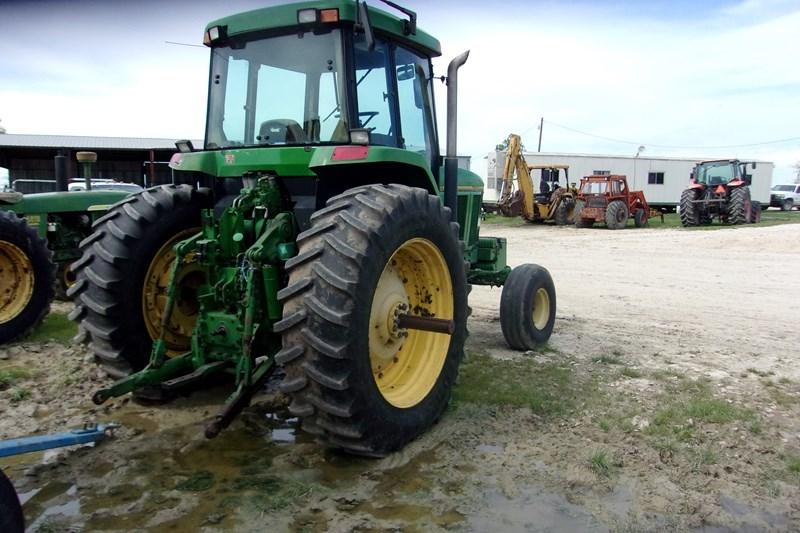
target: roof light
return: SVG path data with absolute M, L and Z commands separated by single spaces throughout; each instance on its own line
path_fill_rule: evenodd
M 297 20 L 299 24 L 303 24 L 316 23 L 318 19 L 318 11 L 315 9 L 303 9 L 297 11 Z
M 193 151 L 194 149 L 192 142 L 189 140 L 178 140 L 175 144 L 177 149 L 181 153 L 188 153 Z
M 222 39 L 226 36 L 226 27 L 222 26 L 215 26 L 210 28 L 206 31 L 204 35 L 203 44 L 207 46 L 211 46 L 215 42 Z
M 326 23 L 337 22 L 339 19 L 339 13 L 338 9 L 335 8 L 331 9 L 323 9 L 319 11 L 319 21 L 322 23 Z

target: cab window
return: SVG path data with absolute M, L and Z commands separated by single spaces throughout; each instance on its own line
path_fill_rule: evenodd
M 406 49 L 398 46 L 395 50 L 395 66 L 401 134 L 400 146 L 405 149 L 424 154 L 429 161 L 433 152 L 431 139 L 432 125 L 431 95 L 429 61 Z
M 390 88 L 390 65 L 389 46 L 382 40 L 376 38 L 374 49 L 369 51 L 363 35 L 356 37 L 354 49 L 356 76 L 357 119 L 359 128 L 365 128 L 370 131 L 371 145 L 397 146 L 396 130 L 393 126 L 394 122 L 391 105 L 394 98 Z

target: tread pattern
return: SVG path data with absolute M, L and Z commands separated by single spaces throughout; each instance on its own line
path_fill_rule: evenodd
M 606 226 L 610 229 L 622 229 L 626 226 L 629 214 L 627 205 L 622 200 L 614 200 L 608 204 L 605 215 Z
M 34 271 L 34 284 L 33 293 L 26 307 L 14 318 L 5 323 L 0 325 L 0 342 L 8 342 L 26 337 L 35 327 L 39 325 L 50 310 L 50 304 L 55 296 L 57 280 L 57 267 L 53 261 L 53 254 L 47 245 L 47 241 L 39 236 L 35 229 L 28 225 L 24 219 L 18 217 L 15 212 L 5 211 L 0 211 L 0 239 L 14 244 L 28 256 Z
M 139 248 L 152 234 L 152 228 L 165 224 L 165 216 L 196 211 L 199 226 L 199 213 L 207 197 L 188 185 L 163 185 L 144 190 L 117 203 L 93 224 L 93 233 L 81 242 L 82 257 L 71 265 L 78 281 L 67 291 L 76 305 L 69 318 L 79 323 L 80 334 L 104 369 L 115 378 L 122 377 L 142 367 L 147 361 L 150 343 L 132 324 L 143 324 L 141 316 L 131 317 L 130 313 L 138 312 L 137 302 L 131 302 L 131 294 L 137 294 L 135 284 L 142 282 L 132 278 L 131 272 L 145 260 L 149 262 L 150 258 L 143 258 Z M 184 227 L 174 229 L 180 232 Z
M 692 202 L 698 199 L 699 194 L 699 189 L 686 189 L 681 193 L 680 204 L 680 218 L 682 226 L 687 227 L 696 226 L 700 224 L 700 214 L 698 205 Z
M 284 310 L 283 318 L 273 329 L 283 334 L 283 348 L 275 357 L 287 374 L 280 389 L 291 396 L 290 413 L 301 418 L 301 427 L 324 442 L 358 455 L 380 456 L 399 448 L 419 434 L 381 434 L 375 427 L 385 423 L 364 405 L 364 383 L 359 382 L 359 362 L 354 360 L 358 335 L 349 328 L 359 312 L 359 279 L 365 269 L 379 267 L 367 258 L 377 251 L 390 254 L 385 248 L 386 233 L 395 231 L 398 221 L 407 221 L 409 212 L 424 217 L 439 217 L 427 223 L 449 229 L 458 258 L 459 269 L 463 264 L 463 254 L 458 238 L 458 225 L 449 221 L 450 211 L 425 190 L 396 185 L 370 185 L 352 189 L 330 199 L 326 207 L 311 215 L 312 227 L 298 236 L 299 254 L 286 264 L 290 282 L 279 294 Z M 463 318 L 450 349 L 459 351 L 453 362 L 449 356 L 446 365 L 455 364 L 456 370 L 463 353 L 463 341 L 466 336 L 467 296 L 465 268 L 458 276 L 463 275 Z M 435 414 L 437 420 L 446 405 L 452 382 L 444 383 L 447 396 Z M 454 292 L 458 285 L 454 278 Z
M 730 191 L 728 206 L 728 219 L 729 223 L 737 225 L 749 222 L 751 217 L 751 208 L 750 191 L 748 187 L 744 186 L 735 188 Z

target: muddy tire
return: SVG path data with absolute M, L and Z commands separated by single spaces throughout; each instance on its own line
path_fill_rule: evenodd
M 728 222 L 735 225 L 749 223 L 751 216 L 751 212 L 752 206 L 750 196 L 750 192 L 748 187 L 739 187 L 733 189 L 730 194 L 727 211 L 728 217 Z
M 589 219 L 585 219 L 581 217 L 581 213 L 584 207 L 584 202 L 580 201 L 577 201 L 574 208 L 573 213 L 574 223 L 577 228 L 585 228 L 593 226 L 593 221 Z
M 152 312 L 157 303 L 151 291 L 144 291 L 145 280 L 152 278 L 151 265 L 159 254 L 164 254 L 179 238 L 186 238 L 200 226 L 201 209 L 208 206 L 208 196 L 188 185 L 165 185 L 148 189 L 125 199 L 115 205 L 94 223 L 92 234 L 81 242 L 82 257 L 71 265 L 77 280 L 67 293 L 74 300 L 75 308 L 70 316 L 86 334 L 89 346 L 101 366 L 113 377 L 122 377 L 144 367 L 149 359 L 153 338 L 153 320 L 145 316 L 146 309 Z M 191 336 L 191 327 L 185 326 L 183 333 Z
M 634 221 L 635 227 L 640 228 L 646 227 L 648 224 L 648 219 L 647 212 L 642 208 L 637 208 L 634 214 Z
M 614 200 L 608 204 L 606 211 L 605 218 L 606 226 L 610 229 L 622 229 L 626 226 L 629 215 L 628 207 L 622 200 Z
M 780 207 L 781 211 L 790 211 L 793 207 L 793 200 L 791 199 L 786 199 L 782 202 Z
M 18 497 L 12 484 L 0 469 L 0 532 L 7 533 L 23 533 L 25 525 L 22 509 Z
M 551 335 L 555 323 L 556 307 L 556 295 L 553 281 L 548 271 L 539 265 L 531 264 L 523 264 L 513 269 L 506 280 L 502 290 L 500 308 L 500 319 L 502 332 L 509 347 L 518 350 L 531 350 L 547 342 Z
M 55 266 L 52 260 L 52 252 L 48 249 L 46 241 L 38 236 L 35 230 L 13 212 L 0 211 L 0 343 L 5 343 L 25 337 L 42 321 L 49 311 L 50 304 L 54 296 Z
M 559 226 L 563 226 L 568 224 L 568 218 L 569 212 L 568 207 L 566 202 L 562 201 L 556 209 L 554 217 L 555 224 Z
M 310 229 L 298 235 L 299 254 L 285 263 L 290 282 L 278 295 L 283 304 L 283 319 L 274 326 L 282 335 L 283 345 L 275 360 L 287 373 L 280 389 L 291 397 L 290 412 L 302 420 L 302 428 L 327 444 L 358 455 L 381 456 L 403 447 L 437 421 L 446 408 L 463 354 L 468 313 L 466 273 L 456 224 L 450 221 L 450 211 L 425 190 L 398 185 L 357 187 L 330 199 L 325 207 L 312 215 Z M 406 304 L 410 314 L 452 319 L 455 327 L 452 335 L 414 330 L 398 330 L 393 311 Z
M 686 189 L 681 193 L 680 204 L 680 218 L 682 226 L 687 227 L 697 226 L 701 224 L 701 216 L 700 209 L 696 203 L 693 203 L 700 198 L 701 191 L 698 189 Z
M 762 207 L 760 202 L 756 201 L 751 201 L 751 216 L 750 223 L 759 223 L 761 220 Z

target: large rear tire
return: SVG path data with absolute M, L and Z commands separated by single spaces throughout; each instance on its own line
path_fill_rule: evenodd
M 730 193 L 727 210 L 728 218 L 728 222 L 735 225 L 740 224 L 749 223 L 751 216 L 751 201 L 749 187 L 736 187 Z
M 18 497 L 12 484 L 0 469 L 0 532 L 7 533 L 23 533 L 25 526 L 23 512 Z
M 466 274 L 456 223 L 450 222 L 450 211 L 441 205 L 439 199 L 424 190 L 397 185 L 373 185 L 352 189 L 329 200 L 326 207 L 311 216 L 311 228 L 298 236 L 299 254 L 286 263 L 290 282 L 278 295 L 283 303 L 283 318 L 274 328 L 283 335 L 283 347 L 275 359 L 287 372 L 281 387 L 291 398 L 290 412 L 302 419 L 302 428 L 331 445 L 359 455 L 378 456 L 397 450 L 426 430 L 441 416 L 448 402 L 463 353 L 468 312 Z M 395 312 L 453 320 L 455 327 L 453 334 L 398 329 Z
M 94 223 L 92 234 L 81 242 L 82 257 L 71 265 L 78 279 L 68 292 L 76 307 L 70 316 L 87 334 L 90 348 L 104 369 L 114 377 L 122 377 L 144 367 L 148 362 L 153 340 L 160 331 L 160 320 L 166 299 L 165 292 L 170 269 L 174 259 L 173 244 L 199 231 L 201 209 L 208 206 L 208 197 L 189 185 L 164 185 L 145 190 L 118 203 Z M 193 291 L 200 284 L 199 272 L 188 263 L 179 274 L 182 285 L 166 338 L 168 348 L 173 354 L 188 350 L 190 338 L 198 310 Z
M 503 286 L 501 297 L 500 312 L 501 329 L 508 345 L 515 350 L 531 350 L 547 342 L 551 335 L 554 326 L 556 313 L 556 295 L 553 281 L 548 271 L 539 265 L 531 264 L 523 264 L 512 270 Z
M 52 252 L 48 249 L 46 241 L 38 236 L 35 230 L 13 212 L 0 211 L 0 344 L 23 338 L 42 321 L 49 311 L 50 304 L 54 296 L 55 274 L 55 266 L 52 260 Z
M 626 226 L 629 215 L 628 206 L 622 200 L 614 200 L 608 204 L 605 215 L 606 226 L 610 229 L 622 229 Z
M 701 224 L 701 216 L 700 209 L 695 202 L 699 199 L 701 192 L 699 189 L 686 189 L 681 193 L 680 204 L 680 218 L 682 226 L 687 227 L 697 226 Z

